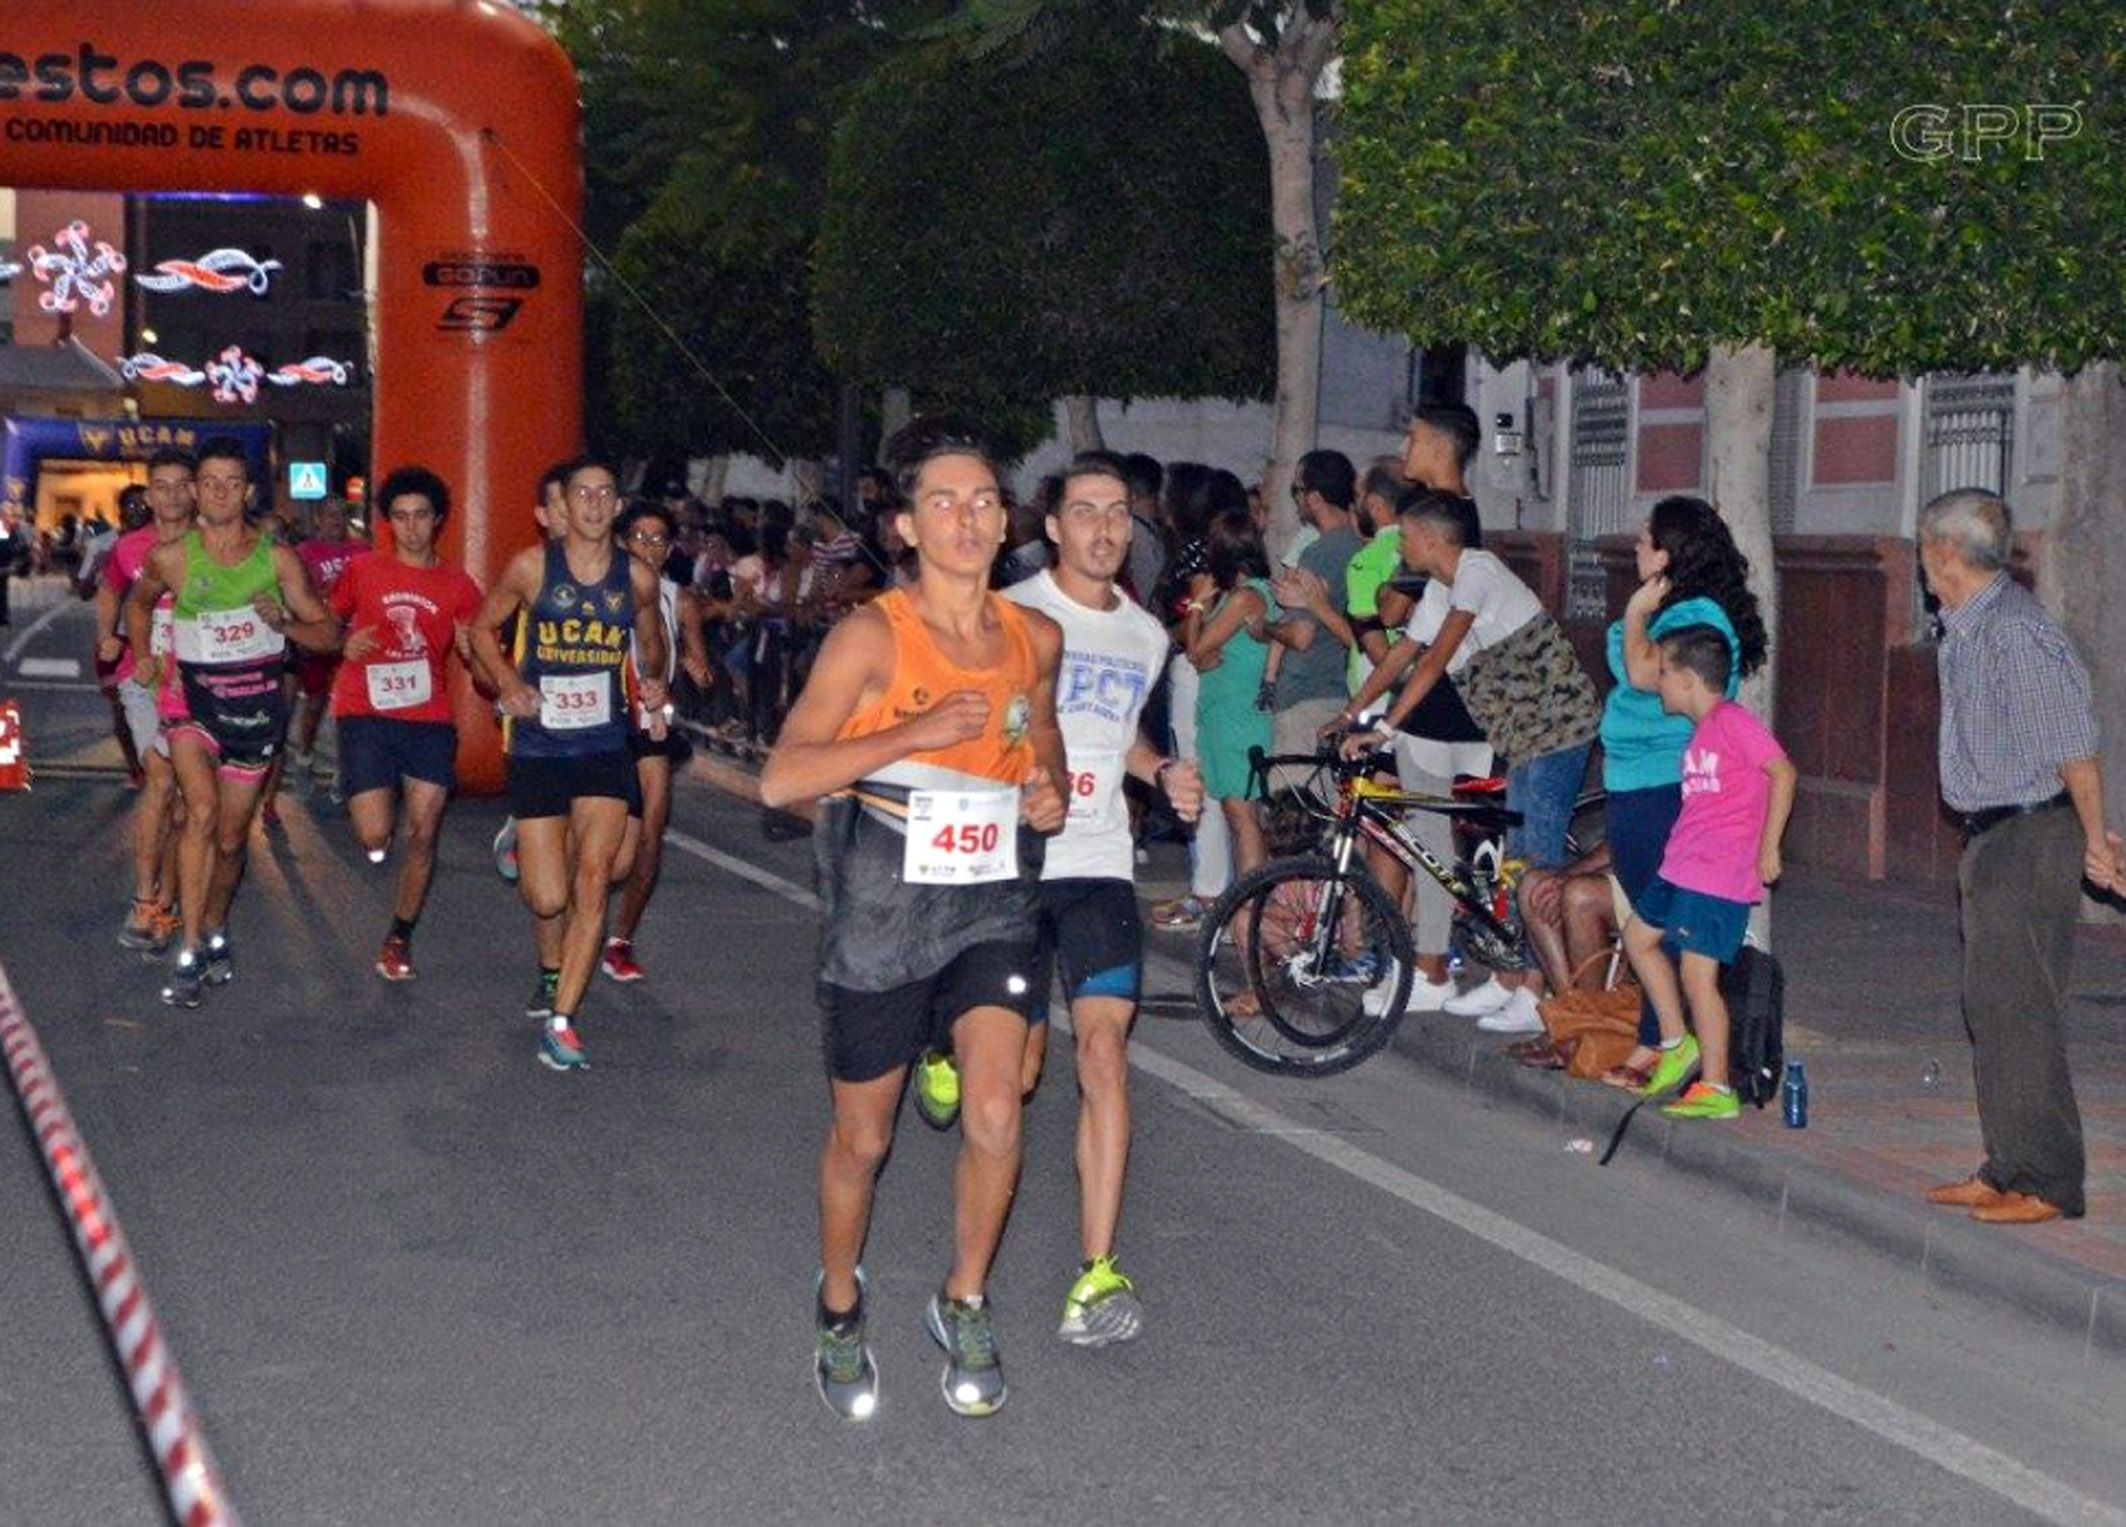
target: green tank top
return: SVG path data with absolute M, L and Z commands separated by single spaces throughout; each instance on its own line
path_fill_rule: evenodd
M 173 600 L 173 648 L 181 668 L 231 669 L 259 664 L 278 665 L 285 653 L 286 637 L 268 627 L 252 606 L 256 595 L 279 592 L 273 542 L 261 537 L 249 555 L 233 566 L 220 565 L 207 554 L 200 532 L 196 528 L 186 534 L 186 575 Z
M 201 534 L 196 528 L 188 531 L 185 539 L 186 565 L 185 580 L 173 599 L 173 613 L 178 620 L 203 614 L 247 608 L 260 593 L 278 593 L 278 579 L 273 560 L 274 543 L 261 535 L 248 557 L 233 566 L 220 565 L 207 554 Z

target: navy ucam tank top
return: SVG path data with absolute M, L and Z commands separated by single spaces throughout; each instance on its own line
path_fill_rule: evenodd
M 537 718 L 510 718 L 507 724 L 507 751 L 525 757 L 575 757 L 626 750 L 632 703 L 628 674 L 635 610 L 628 557 L 615 547 L 606 576 L 594 585 L 577 581 L 568 565 L 564 540 L 548 542 L 542 586 L 519 630 L 514 656 L 520 674 L 542 697 Z

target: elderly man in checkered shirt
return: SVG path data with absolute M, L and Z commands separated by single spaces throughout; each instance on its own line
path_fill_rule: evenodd
M 1940 773 L 1943 800 L 1963 819 L 1967 842 L 1960 861 L 1963 1011 L 1972 1050 L 1984 1159 L 1973 1176 L 1928 1191 L 1930 1202 L 1967 1209 L 1987 1223 L 2028 1224 L 2084 1213 L 2085 1149 L 2065 1049 L 2064 1010 L 2083 879 L 2103 890 L 2126 892 L 2120 837 L 2105 828 L 2102 781 L 2088 675 L 2060 627 L 2004 569 L 2012 548 L 2010 510 L 1996 494 L 1960 489 L 1929 502 L 1919 518 L 1920 558 L 1926 582 L 1942 603 Z

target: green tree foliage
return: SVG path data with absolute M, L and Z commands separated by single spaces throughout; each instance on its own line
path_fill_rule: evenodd
M 1441 0 L 1349 0 L 1335 258 L 1341 298 L 1354 318 L 1428 342 L 1467 338 L 1494 355 L 1584 359 L 1623 369 L 1698 368 L 1714 346 L 1766 345 L 1785 359 L 1879 375 L 2048 363 L 2068 369 L 2120 351 L 2126 320 L 2117 273 L 2126 254 L 2126 141 L 2105 107 L 2117 100 L 2126 58 L 2126 13 L 2113 6 L 2014 7 L 1997 0 L 1806 0 L 1779 8 L 1610 0 L 1517 7 L 1510 17 Z M 2079 106 L 2081 135 L 2034 150 L 2027 132 L 1964 153 L 1962 107 L 1993 102 Z M 1900 109 L 1928 102 L 1948 107 L 1949 153 L 1926 162 L 1900 154 L 1891 132 Z
M 1271 545 L 1282 548 L 1299 527 L 1288 489 L 1297 458 L 1316 444 L 1326 273 L 1315 183 L 1317 95 L 1321 81 L 1339 46 L 1344 0 L 966 0 L 938 32 L 962 38 L 975 54 L 1038 58 L 1068 52 L 1112 31 L 1152 26 L 1160 37 L 1209 36 L 1240 76 L 1267 150 L 1276 369 L 1265 493 L 1271 504 Z
M 615 430 L 628 454 L 671 457 L 744 452 L 770 459 L 822 456 L 834 450 L 838 388 L 811 345 L 808 317 L 809 244 L 800 231 L 780 227 L 773 216 L 733 215 L 729 199 L 710 216 L 675 198 L 658 203 L 623 235 L 613 266 L 633 291 L 617 294 L 612 307 L 607 369 Z
M 841 95 L 894 47 L 899 34 L 945 15 L 948 0 L 547 0 L 539 11 L 576 63 L 584 102 L 588 228 L 605 248 L 675 184 L 713 201 L 726 175 L 745 172 L 774 183 L 778 205 L 796 222 L 814 224 L 822 201 L 827 150 Z
M 816 328 L 822 351 L 839 371 L 869 385 L 904 385 L 969 403 L 1043 404 L 1062 395 L 1263 397 L 1270 383 L 1273 349 L 1271 294 L 1262 278 L 1268 247 L 1267 178 L 1261 135 L 1224 62 L 1206 44 L 1133 23 L 1017 65 L 951 45 L 920 46 L 886 63 L 854 96 L 836 134 L 814 284 Z
M 587 370 L 593 429 L 607 447 L 629 455 L 683 455 L 729 451 L 817 456 L 832 448 L 835 411 L 833 388 L 811 346 L 806 273 L 824 194 L 826 153 L 841 95 L 895 45 L 895 29 L 932 22 L 947 11 L 946 0 L 552 0 L 539 11 L 577 65 L 585 106 L 586 232 L 613 272 L 591 262 Z M 675 330 L 693 360 L 663 330 Z

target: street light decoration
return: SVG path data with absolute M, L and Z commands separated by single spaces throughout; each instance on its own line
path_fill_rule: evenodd
M 128 380 L 191 387 L 207 381 L 205 372 L 150 352 L 141 352 L 120 361 L 121 374 Z
M 186 387 L 209 386 L 214 400 L 228 405 L 256 403 L 261 381 L 282 388 L 301 386 L 344 386 L 352 379 L 352 364 L 320 355 L 268 369 L 238 345 L 230 345 L 202 367 L 194 367 L 151 352 L 141 352 L 120 361 L 121 374 L 128 380 Z
M 264 367 L 238 345 L 230 345 L 204 367 L 214 401 L 226 404 L 251 404 L 257 400 L 259 379 L 264 375 Z
M 214 249 L 194 260 L 170 259 L 158 263 L 153 274 L 136 274 L 133 279 L 140 288 L 160 294 L 197 289 L 214 295 L 248 289 L 253 295 L 266 296 L 272 284 L 272 273 L 283 268 L 279 260 L 259 260 L 244 250 L 226 247 Z
M 349 364 L 319 355 L 300 362 L 286 364 L 269 373 L 266 380 L 278 386 L 317 385 L 346 385 L 352 372 Z
M 48 313 L 73 314 L 85 303 L 93 317 L 104 317 L 110 310 L 116 289 L 112 277 L 126 270 L 126 257 L 105 241 L 91 241 L 89 225 L 77 218 L 55 233 L 52 250 L 36 244 L 25 251 L 28 267 L 52 289 L 39 295 L 39 308 Z

